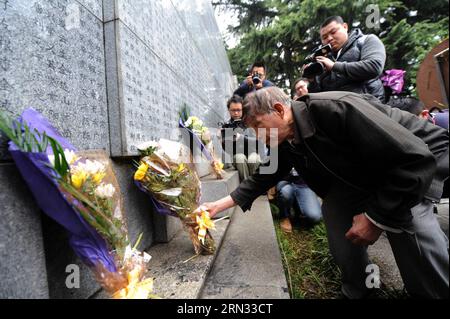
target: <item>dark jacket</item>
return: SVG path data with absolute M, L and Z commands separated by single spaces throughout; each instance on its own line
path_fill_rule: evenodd
M 243 182 L 230 196 L 245 211 L 250 208 L 254 199 L 273 186 L 287 174 L 292 167 L 301 172 L 304 180 L 313 191 L 325 200 L 330 186 L 344 183 L 358 192 L 363 192 L 367 197 L 365 212 L 378 223 L 397 228 L 408 227 L 412 218 L 410 209 L 424 198 L 435 200 L 440 199 L 444 179 L 448 176 L 448 132 L 407 112 L 384 105 L 370 95 L 363 96 L 348 92 L 328 92 L 306 95 L 298 102 L 293 102 L 292 106 L 296 127 L 296 138 L 292 144 L 286 141 L 278 146 L 278 169 L 276 173 L 263 175 L 258 172 Z
M 364 35 L 360 29 L 355 29 L 349 35 L 348 41 L 344 44 L 331 72 L 326 72 L 316 77 L 314 82 L 309 86 L 309 92 L 342 91 L 348 91 L 361 94 L 371 94 L 384 102 L 384 86 L 379 78 L 383 71 L 386 59 L 386 54 L 384 45 L 378 37 L 374 35 Z
M 241 96 L 244 99 L 247 94 L 256 90 L 254 86 L 249 86 L 247 82 L 248 81 L 243 81 L 240 85 L 238 89 L 235 90 L 233 94 Z M 264 80 L 263 83 L 263 87 L 269 87 L 274 86 L 273 83 L 267 80 Z

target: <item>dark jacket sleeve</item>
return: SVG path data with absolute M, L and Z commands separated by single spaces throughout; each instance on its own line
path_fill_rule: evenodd
M 279 149 L 278 160 L 279 161 L 276 172 L 272 174 L 261 174 L 261 168 L 269 165 L 269 163 L 261 164 L 256 173 L 251 176 L 247 179 L 241 182 L 238 188 L 230 194 L 234 202 L 241 207 L 244 212 L 250 209 L 254 200 L 259 196 L 266 192 L 280 181 L 288 174 L 292 167 L 292 166 L 288 161 L 282 160 L 288 158 L 288 154 L 283 154 L 283 150 Z
M 364 43 L 362 46 L 360 60 L 356 62 L 336 62 L 332 70 L 336 72 L 344 75 L 348 78 L 355 81 L 367 81 L 379 77 L 383 71 L 386 59 L 386 54 L 384 45 L 379 38 L 374 35 L 367 35 Z
M 233 94 L 241 96 L 243 98 L 245 98 L 246 94 L 247 94 L 252 91 L 253 91 L 253 87 L 250 87 L 246 81 L 243 81 L 240 85 L 238 89 L 235 90 Z M 263 87 L 270 87 L 275 85 L 271 82 L 267 80 L 264 80 L 263 83 Z
M 366 164 L 368 170 L 377 174 L 376 180 L 373 180 L 373 190 L 369 197 L 367 213 L 372 219 L 381 224 L 397 228 L 408 227 L 412 218 L 410 209 L 421 201 L 430 185 L 436 170 L 436 160 L 425 143 L 407 129 L 381 112 L 364 100 L 354 95 L 350 95 L 338 101 L 329 101 L 321 103 L 329 103 L 327 108 L 322 109 L 319 126 L 327 128 L 330 137 L 337 136 L 346 136 L 346 141 L 355 152 L 354 156 Z
M 319 83 L 321 83 L 317 80 L 317 76 L 316 78 L 315 76 L 313 80 L 309 82 L 308 87 L 308 92 L 311 93 L 317 93 L 322 92 L 322 90 Z
M 271 87 L 275 85 L 270 81 L 268 80 L 264 80 L 263 83 L 263 87 Z
M 243 98 L 244 98 L 246 94 L 250 92 L 251 90 L 250 86 L 248 85 L 246 81 L 243 81 L 240 85 L 238 89 L 235 90 L 233 94 L 241 96 Z

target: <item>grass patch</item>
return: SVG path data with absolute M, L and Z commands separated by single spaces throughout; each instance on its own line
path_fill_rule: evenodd
M 320 224 L 311 229 L 299 229 L 295 228 L 291 234 L 286 234 L 280 229 L 278 219 L 275 222 L 275 228 L 281 252 L 284 256 L 283 260 L 283 264 L 288 282 L 291 298 L 298 299 L 329 299 L 338 297 L 340 294 L 340 273 L 338 268 L 334 263 L 329 253 L 325 230 L 323 223 Z
M 342 297 L 340 289 L 341 285 L 341 277 L 339 269 L 334 262 L 329 250 L 325 226 L 323 222 L 311 228 L 307 228 L 294 224 L 293 232 L 289 234 L 283 232 L 280 228 L 278 214 L 279 210 L 276 205 L 271 204 L 272 215 L 274 216 L 274 221 L 275 229 L 283 261 L 283 265 L 288 283 L 290 295 L 292 299 L 333 299 Z M 383 288 L 376 290 L 370 298 L 377 299 L 403 299 L 408 298 L 407 294 L 403 291 Z

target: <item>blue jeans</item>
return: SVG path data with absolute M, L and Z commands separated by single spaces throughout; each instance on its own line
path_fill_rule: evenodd
M 293 206 L 295 211 L 299 211 L 299 213 L 313 223 L 318 223 L 322 217 L 322 213 L 319 201 L 316 194 L 306 185 L 300 185 L 286 181 L 282 181 L 277 184 L 277 196 L 280 213 L 280 218 L 285 218 L 290 216 L 290 210 Z

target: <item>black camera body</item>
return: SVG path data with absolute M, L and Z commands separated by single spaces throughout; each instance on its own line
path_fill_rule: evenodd
M 222 128 L 223 129 L 230 128 L 234 130 L 240 127 L 242 128 L 242 120 L 240 119 L 236 119 L 238 120 L 230 120 L 229 122 L 225 123 L 219 123 L 219 124 Z
M 319 62 L 315 61 L 318 56 L 325 56 L 325 57 L 330 53 L 332 52 L 332 48 L 330 44 L 325 45 L 321 46 L 315 50 L 311 54 L 306 57 L 305 62 L 309 64 L 304 68 L 303 73 L 303 77 L 307 78 L 311 78 L 318 75 L 322 74 L 325 70 L 325 68 L 323 64 Z

